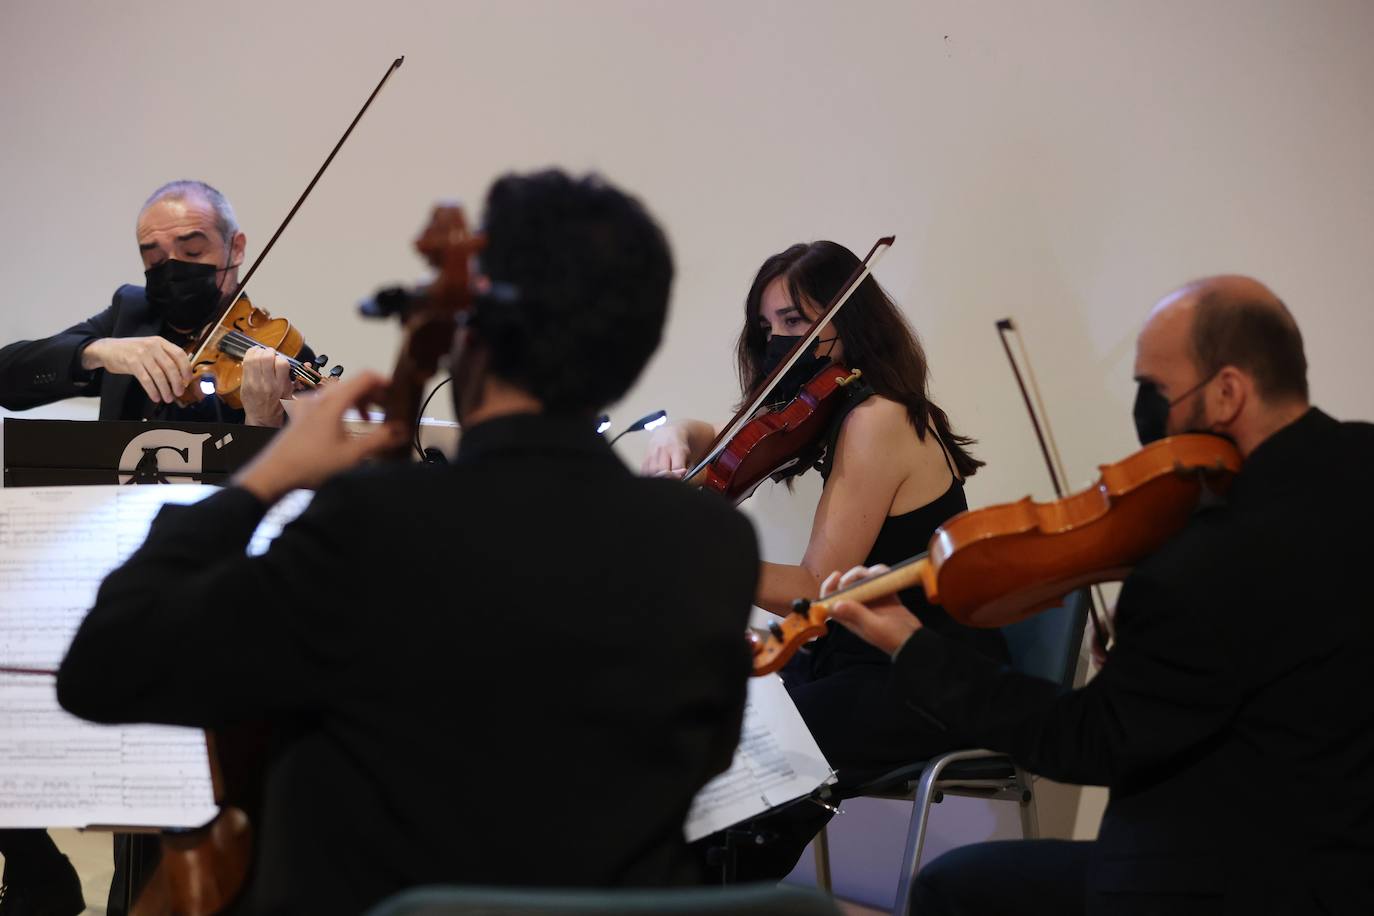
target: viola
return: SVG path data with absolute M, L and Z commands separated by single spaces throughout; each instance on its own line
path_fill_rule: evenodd
M 1242 466 L 1241 454 L 1229 440 L 1207 434 L 1185 434 L 1154 442 L 1117 463 L 1101 466 L 1095 484 L 1057 500 L 1041 503 L 1029 499 L 959 513 L 935 531 L 926 552 L 821 600 L 798 599 L 788 617 L 770 624 L 766 639 L 751 634 L 754 675 L 768 674 L 780 669 L 803 644 L 825 634 L 830 609 L 838 600 L 870 601 L 918 586 L 958 623 L 980 627 L 1003 627 L 1059 603 L 1069 592 L 1088 585 L 1124 579 L 1133 567 L 1183 529 L 1201 501 L 1225 491 Z
M 421 399 L 427 380 L 437 372 L 441 360 L 452 355 L 454 364 L 461 358 L 460 329 L 465 325 L 477 298 L 470 272 L 472 258 L 486 245 L 485 235 L 471 232 L 461 206 L 436 205 L 427 226 L 414 243 L 417 250 L 437 273 L 431 282 L 414 290 L 386 289 L 362 305 L 362 313 L 373 318 L 394 314 L 402 321 L 403 339 L 392 376 L 382 397 L 386 424 L 396 426 L 407 434 L 388 457 L 394 460 L 408 459 L 411 447 L 410 436 L 419 421 Z
M 226 311 L 210 326 L 200 345 L 192 344 L 187 349 L 195 379 L 213 376 L 216 395 L 230 407 L 241 410 L 242 361 L 247 351 L 256 346 L 267 347 L 287 359 L 292 378 L 304 388 L 316 388 L 324 378 L 321 371 L 326 359 L 317 357 L 312 364 L 298 359 L 304 345 L 301 332 L 287 318 L 273 318 L 267 310 L 255 307 L 246 294 L 239 293 Z M 184 407 L 204 398 L 199 385 L 192 383 L 176 401 Z M 342 367 L 336 366 L 330 375 L 341 375 Z
M 708 447 L 704 458 L 683 476 L 688 482 L 720 492 L 737 503 L 748 497 L 765 478 L 782 479 L 827 428 L 828 421 L 840 404 L 843 388 L 860 377 L 860 372 L 832 364 L 814 375 L 781 409 L 769 410 L 770 398 L 786 373 L 804 354 L 864 281 L 894 241 L 893 236 L 880 237 L 810 327 L 773 371 L 759 384 L 744 405 L 724 427 Z

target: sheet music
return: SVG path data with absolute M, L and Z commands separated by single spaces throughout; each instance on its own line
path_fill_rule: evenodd
M 683 829 L 689 843 L 802 796 L 833 780 L 833 772 L 778 676 L 750 678 L 740 741 L 730 768 L 707 784 L 696 796 Z
M 217 811 L 213 798 L 204 734 L 200 730 L 155 726 L 102 726 L 84 722 L 64 712 L 56 703 L 55 678 L 0 674 L 0 827 L 83 827 L 91 825 L 166 827 L 196 827 L 212 819 Z
M 163 504 L 196 502 L 218 489 L 212 486 L 187 484 L 171 486 L 103 486 L 0 488 L 0 665 L 56 669 L 106 574 L 125 560 L 144 540 L 153 517 Z
M 205 823 L 215 814 L 204 734 L 200 730 L 159 726 L 100 726 L 68 716 L 56 703 L 54 677 L 0 674 L 0 827 L 75 827 L 93 825 L 192 827 Z M 105 576 L 142 544 L 155 513 L 165 504 L 196 502 L 219 489 L 208 485 L 183 485 L 0 488 L 0 665 L 55 670 Z M 294 493 L 280 503 L 261 524 L 252 545 L 257 553 L 309 502 L 309 493 Z

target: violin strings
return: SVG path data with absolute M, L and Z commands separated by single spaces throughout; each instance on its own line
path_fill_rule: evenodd
M 246 354 L 247 350 L 260 345 L 257 341 L 237 330 L 229 330 L 221 341 L 221 349 L 233 356 L 240 359 Z M 304 373 L 308 373 L 302 362 L 294 358 L 278 353 L 294 368 L 300 369 Z M 232 349 L 223 346 L 224 340 L 233 344 Z
M 234 329 L 228 329 L 218 344 L 221 351 L 234 358 L 241 361 L 248 350 L 260 344 L 244 333 Z M 294 378 L 312 387 L 317 386 L 323 378 L 318 372 L 308 368 L 301 361 L 278 353 L 287 360 Z

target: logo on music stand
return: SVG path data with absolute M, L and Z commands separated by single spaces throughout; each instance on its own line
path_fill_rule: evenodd
M 138 434 L 126 446 L 119 461 L 119 484 L 161 484 L 199 482 L 203 465 L 202 452 L 205 442 L 211 438 L 211 433 L 191 433 L 174 429 L 156 429 Z

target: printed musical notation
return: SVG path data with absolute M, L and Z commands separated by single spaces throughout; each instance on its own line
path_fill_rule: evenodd
M 200 730 L 159 726 L 103 726 L 84 722 L 59 709 L 54 677 L 0 673 L 0 827 L 79 827 L 93 825 L 195 828 L 215 815 L 205 735 Z M 56 670 L 105 576 L 141 545 L 153 519 L 164 504 L 195 502 L 216 491 L 216 487 L 188 484 L 173 486 L 106 486 L 0 489 L 0 666 Z M 289 495 L 264 521 L 253 539 L 258 553 L 305 506 L 311 493 Z
M 162 827 L 193 827 L 207 822 L 215 813 L 204 735 L 196 730 L 154 726 L 100 726 L 81 721 L 59 709 L 53 678 L 0 675 L 0 827 L 85 827 L 93 824 Z
M 751 679 L 740 740 L 730 768 L 707 784 L 694 799 L 683 832 L 689 843 L 807 794 L 833 779 L 832 771 L 780 679 L 776 675 Z
M 55 670 L 105 575 L 126 559 L 142 542 L 157 511 L 165 504 L 195 502 L 216 490 L 212 486 L 182 485 L 171 487 L 105 487 L 6 488 L 0 491 L 0 665 Z

